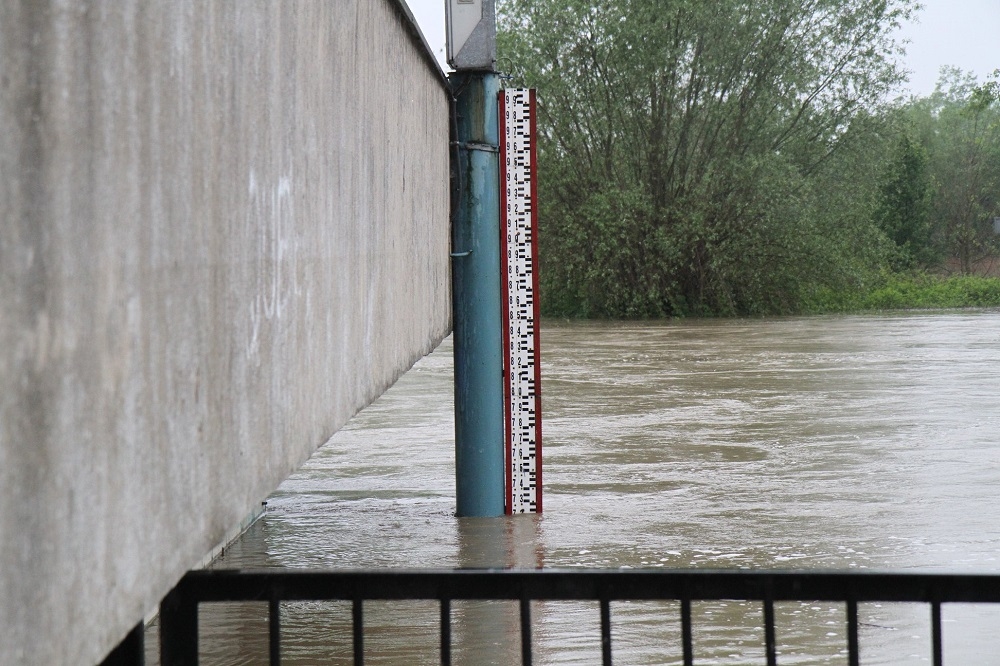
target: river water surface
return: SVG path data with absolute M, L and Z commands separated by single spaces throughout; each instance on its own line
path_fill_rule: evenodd
M 473 520 L 455 518 L 451 341 L 421 361 L 378 401 L 358 415 L 270 498 L 266 515 L 215 564 L 219 567 L 301 567 L 346 568 L 495 566 L 544 567 L 905 569 L 1000 572 L 1000 312 L 975 312 L 652 323 L 545 323 L 542 329 L 545 516 Z M 366 604 L 366 664 L 423 664 L 438 659 L 435 603 Z M 694 603 L 695 655 L 697 664 L 765 663 L 760 604 Z M 845 609 L 841 604 L 777 603 L 779 664 L 846 663 Z M 861 604 L 862 664 L 926 664 L 930 657 L 929 609 L 925 606 Z M 283 656 L 288 664 L 350 663 L 350 608 L 342 603 L 283 605 Z M 612 604 L 615 664 L 668 664 L 681 662 L 677 603 Z M 547 603 L 534 605 L 536 664 L 600 663 L 599 614 L 596 603 Z M 496 602 L 453 605 L 455 664 L 519 664 L 517 606 Z M 202 651 L 208 663 L 266 663 L 266 606 L 209 607 L 201 613 Z M 947 664 L 1000 663 L 1000 608 L 944 606 L 944 645 Z

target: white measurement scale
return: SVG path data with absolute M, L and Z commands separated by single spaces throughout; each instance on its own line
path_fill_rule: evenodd
M 504 328 L 504 366 L 506 486 L 505 510 L 509 514 L 542 512 L 542 470 L 540 385 L 538 280 L 536 267 L 537 239 L 535 122 L 535 90 L 507 89 L 499 93 L 502 299 Z

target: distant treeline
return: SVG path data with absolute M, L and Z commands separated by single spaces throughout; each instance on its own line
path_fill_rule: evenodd
M 1000 248 L 991 219 L 1000 215 L 1000 71 L 981 83 L 957 70 L 943 70 L 936 92 L 927 98 L 895 99 L 904 80 L 894 29 L 916 10 L 913 0 L 714 0 L 501 0 L 499 14 L 500 69 L 511 69 L 518 84 L 538 88 L 539 128 L 540 269 L 543 311 L 553 316 L 632 317 L 775 314 L 845 308 L 892 284 L 927 282 L 916 274 L 976 273 Z

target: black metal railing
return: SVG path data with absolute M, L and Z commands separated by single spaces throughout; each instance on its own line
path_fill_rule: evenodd
M 858 602 L 921 602 L 930 605 L 933 664 L 942 665 L 941 605 L 945 603 L 1000 603 L 1000 575 L 872 572 L 679 570 L 509 570 L 266 571 L 204 570 L 188 572 L 160 606 L 161 662 L 164 666 L 187 666 L 198 662 L 198 606 L 200 602 L 268 601 L 270 664 L 281 663 L 280 601 L 352 601 L 353 663 L 364 664 L 364 602 L 371 600 L 436 600 L 440 602 L 440 663 L 451 664 L 451 601 L 456 600 L 512 600 L 520 602 L 521 649 L 524 666 L 532 664 L 531 601 L 599 601 L 602 658 L 605 665 L 612 664 L 610 601 L 669 600 L 680 601 L 683 663 L 693 665 L 691 601 L 726 600 L 758 601 L 762 603 L 766 659 L 769 666 L 776 666 L 774 602 L 790 601 L 845 602 L 849 664 L 859 665 Z

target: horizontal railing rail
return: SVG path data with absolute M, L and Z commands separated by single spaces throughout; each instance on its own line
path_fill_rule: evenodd
M 364 664 L 363 602 L 379 600 L 439 600 L 441 664 L 451 664 L 451 602 L 457 600 L 519 600 L 522 662 L 527 666 L 532 663 L 530 601 L 598 601 L 600 606 L 601 643 L 603 664 L 612 664 L 610 601 L 674 600 L 680 602 L 683 663 L 693 665 L 691 602 L 715 600 L 761 601 L 768 666 L 777 666 L 774 602 L 791 601 L 845 602 L 849 664 L 859 665 L 858 602 L 920 602 L 930 605 L 933 664 L 942 665 L 941 605 L 947 603 L 1000 603 L 1000 575 L 857 571 L 603 570 L 385 570 L 381 571 L 239 570 L 202 570 L 189 572 L 160 604 L 160 642 L 162 666 L 187 666 L 198 661 L 198 605 L 203 602 L 265 601 L 269 603 L 270 663 L 281 663 L 280 601 L 352 601 L 354 664 Z

